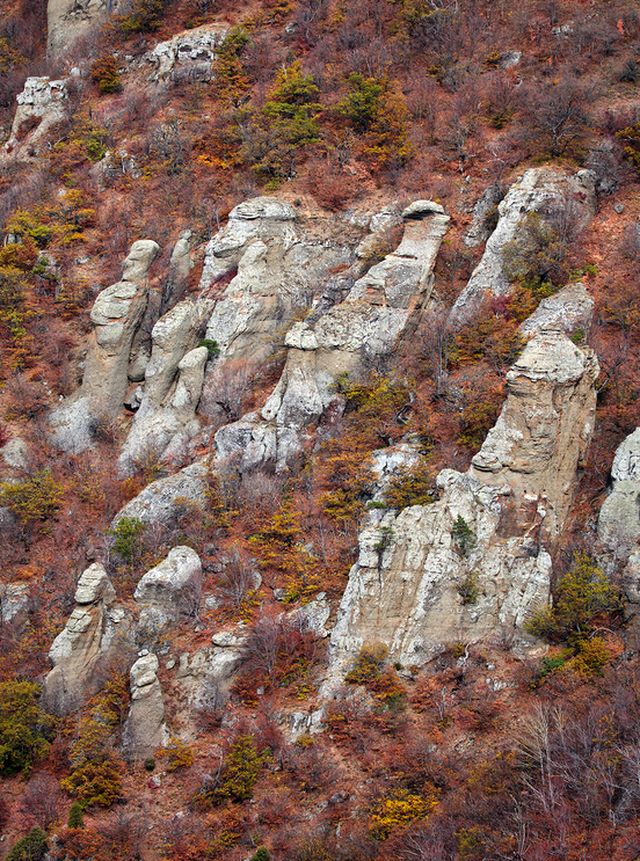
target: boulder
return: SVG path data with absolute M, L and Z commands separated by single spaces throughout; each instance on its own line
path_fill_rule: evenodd
M 29 462 L 29 454 L 27 442 L 19 437 L 15 437 L 7 442 L 5 445 L 0 448 L 0 455 L 4 463 L 13 470 L 24 471 L 28 468 Z
M 199 460 L 172 475 L 158 479 L 150 484 L 124 506 L 113 519 L 112 527 L 123 517 L 137 518 L 146 524 L 160 523 L 167 525 L 172 523 L 185 500 L 202 506 L 206 503 L 209 486 L 208 482 L 209 470 L 206 464 Z
M 130 252 L 123 264 L 122 280 L 101 291 L 95 301 L 90 316 L 94 329 L 90 337 L 82 384 L 79 390 L 51 414 L 52 440 L 60 449 L 78 454 L 91 446 L 96 426 L 103 420 L 110 421 L 121 411 L 129 382 L 129 367 L 134 337 L 146 310 L 149 289 L 147 273 L 159 250 L 159 246 L 151 240 L 140 240 L 132 244 Z
M 167 743 L 169 735 L 164 719 L 165 715 L 164 698 L 158 677 L 159 661 L 155 654 L 147 653 L 138 658 L 132 666 L 130 672 L 131 705 L 123 730 L 123 750 L 129 760 L 141 760 L 152 756 L 156 751 Z
M 191 548 L 180 546 L 172 549 L 165 560 L 143 575 L 136 588 L 134 598 L 142 607 L 139 625 L 140 634 L 144 638 L 153 638 L 163 629 L 182 618 L 193 618 L 197 613 L 201 596 L 202 576 L 202 568 L 199 556 Z
M 436 480 L 442 496 L 431 505 L 409 507 L 399 512 L 372 510 L 359 538 L 359 559 L 352 568 L 331 638 L 329 679 L 324 692 L 329 694 L 361 647 L 368 642 L 384 642 L 392 658 L 408 666 L 421 665 L 455 642 L 472 643 L 488 639 L 502 639 L 520 650 L 533 645 L 522 628 L 528 615 L 549 600 L 552 569 L 550 551 L 563 526 L 594 422 L 597 363 L 591 351 L 578 348 L 561 332 L 536 335 L 508 374 L 508 394 L 499 419 L 466 474 L 444 469 Z
M 114 604 L 116 593 L 102 565 L 95 563 L 84 571 L 78 582 L 75 596 L 76 604 L 63 630 L 55 639 L 49 653 L 49 657 L 54 666 L 46 677 L 44 685 L 44 700 L 48 709 L 56 714 L 65 715 L 77 710 L 88 699 L 100 689 L 111 669 L 128 659 L 132 650 L 130 619 L 124 610 Z
M 119 471 L 121 475 L 129 475 L 146 456 L 168 459 L 199 430 L 199 422 L 195 420 L 195 414 L 201 397 L 208 354 L 206 347 L 191 349 L 203 332 L 212 304 L 209 300 L 187 300 L 180 302 L 159 319 L 153 328 L 151 356 L 145 371 L 145 382 L 141 403 L 133 421 L 119 459 Z
M 528 169 L 511 187 L 498 207 L 499 218 L 496 226 L 488 239 L 483 256 L 473 272 L 467 285 L 455 302 L 450 315 L 450 325 L 458 326 L 468 321 L 478 309 L 486 295 L 500 296 L 507 295 L 511 289 L 511 285 L 504 271 L 503 249 L 517 234 L 523 219 L 528 213 L 536 212 L 547 222 L 559 216 L 572 223 L 572 230 L 578 232 L 588 224 L 596 211 L 595 178 L 590 171 L 581 170 L 573 176 L 548 167 Z
M 464 243 L 469 247 L 477 247 L 488 239 L 492 231 L 492 225 L 498 214 L 498 206 L 505 196 L 505 189 L 501 184 L 496 182 L 487 188 L 476 203 L 473 209 L 471 224 L 463 236 Z
M 27 621 L 30 607 L 30 597 L 28 584 L 23 582 L 14 582 L 16 583 L 0 584 L 0 620 L 3 626 L 7 625 L 11 625 L 14 630 L 22 628 Z

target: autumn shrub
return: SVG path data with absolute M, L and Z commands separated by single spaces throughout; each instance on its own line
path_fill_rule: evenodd
M 567 243 L 554 226 L 546 221 L 536 212 L 529 212 L 522 219 L 513 239 L 505 244 L 502 254 L 504 275 L 512 282 L 518 282 L 526 287 L 539 299 L 549 296 L 561 283 L 566 274 L 563 264 L 567 250 Z
M 434 501 L 434 473 L 427 457 L 423 456 L 407 469 L 394 473 L 384 494 L 384 502 L 387 507 L 401 509 L 414 505 L 428 505 Z
M 264 525 L 261 529 L 250 537 L 249 541 L 255 547 L 259 566 L 285 588 L 287 601 L 293 601 L 302 596 L 312 593 L 318 586 L 318 561 L 305 545 L 304 536 L 299 514 L 293 510 L 290 502 L 286 502 Z
M 64 493 L 62 485 L 55 480 L 50 469 L 45 468 L 22 480 L 14 482 L 0 482 L 0 504 L 7 506 L 23 524 L 28 525 L 49 520 L 54 517 L 61 507 L 64 499 Z
M 254 787 L 263 768 L 269 757 L 268 750 L 259 748 L 255 738 L 251 734 L 243 733 L 238 735 L 231 745 L 224 759 L 219 785 L 212 789 L 201 790 L 201 797 L 212 803 L 220 803 L 225 801 L 242 802 L 252 798 Z
M 171 736 L 166 746 L 157 752 L 157 757 L 165 761 L 165 767 L 167 772 L 173 772 L 177 770 L 190 767 L 194 761 L 194 754 L 192 748 L 187 744 L 183 742 L 175 736 Z
M 585 553 L 581 552 L 575 555 L 570 570 L 561 577 L 555 589 L 553 605 L 545 607 L 533 615 L 527 624 L 528 632 L 552 642 L 567 641 L 574 645 L 579 643 L 590 635 L 596 620 L 614 618 L 620 614 L 623 608 L 623 598 L 619 589 L 615 587 L 594 560 Z
M 244 51 L 250 40 L 249 32 L 242 26 L 236 26 L 229 29 L 217 51 L 212 66 L 214 91 L 216 96 L 225 105 L 238 108 L 247 97 L 250 87 L 250 81 L 246 73 L 242 57 Z
M 352 667 L 345 676 L 345 681 L 350 684 L 361 684 L 366 685 L 378 679 L 382 673 L 388 653 L 388 648 L 381 642 L 376 644 L 364 645 L 361 649 Z
M 47 754 L 56 729 L 57 723 L 55 718 L 41 709 L 38 703 L 40 692 L 36 684 L 26 681 L 11 680 L 0 683 L 0 774 L 5 776 L 20 772 L 28 774 L 33 764 Z
M 391 795 L 381 799 L 374 805 L 369 817 L 371 834 L 378 840 L 386 840 L 393 832 L 405 827 L 411 823 L 426 819 L 429 815 L 438 805 L 438 798 L 435 789 L 429 788 L 425 794 L 417 794 L 404 789 L 398 790 Z
M 622 143 L 624 155 L 635 169 L 640 171 L 640 121 L 628 126 L 616 132 L 616 138 Z
M 475 570 L 467 573 L 458 585 L 457 590 L 463 605 L 475 605 L 480 597 L 479 576 Z
M 472 321 L 458 329 L 449 348 L 448 358 L 453 368 L 486 361 L 495 371 L 503 371 L 512 364 L 524 347 L 525 341 L 520 335 L 518 329 L 521 320 L 520 305 L 526 297 L 531 296 L 531 290 L 519 287 L 514 296 L 506 300 L 496 299 L 484 302 L 478 314 Z M 524 317 L 535 309 L 538 299 L 534 298 L 524 306 Z
M 124 718 L 128 696 L 128 689 L 125 677 L 114 676 L 107 681 L 102 691 L 93 698 L 86 713 L 80 717 L 75 738 L 70 747 L 70 774 L 61 781 L 62 788 L 76 798 L 83 810 L 93 807 L 110 807 L 123 797 L 122 779 L 124 764 L 113 748 L 113 737 Z
M 119 71 L 119 65 L 117 59 L 112 55 L 103 55 L 95 60 L 91 67 L 91 80 L 96 83 L 101 94 L 107 94 L 118 93 L 122 91 L 122 83 Z
M 6 856 L 6 861 L 42 861 L 46 856 L 48 847 L 46 835 L 40 828 L 35 827 L 26 835 L 15 843 Z

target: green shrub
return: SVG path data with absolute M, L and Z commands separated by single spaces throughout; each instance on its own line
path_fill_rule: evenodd
M 392 163 L 400 165 L 406 162 L 413 152 L 408 137 L 408 111 L 404 98 L 396 85 L 386 77 L 366 77 L 359 73 L 353 73 L 347 78 L 349 89 L 347 94 L 339 103 L 337 109 L 339 114 L 348 120 L 358 134 L 363 135 L 365 143 L 364 153 L 372 158 L 380 168 Z
M 166 4 L 166 0 L 134 0 L 131 9 L 128 15 L 118 16 L 116 21 L 122 32 L 126 35 L 137 33 L 151 32 L 157 30 L 161 23 L 161 18 L 165 9 Z
M 597 617 L 607 617 L 619 615 L 624 605 L 622 594 L 611 582 L 591 557 L 584 553 L 577 553 L 574 557 L 572 567 L 559 581 L 556 588 L 553 606 L 547 606 L 536 613 L 527 624 L 528 632 L 552 642 L 560 642 L 565 641 L 577 644 L 592 632 L 592 624 Z
M 50 742 L 55 734 L 56 720 L 53 716 L 43 711 L 38 704 L 40 688 L 33 682 L 13 680 L 0 683 L 0 774 L 5 776 L 19 772 L 28 773 L 33 763 L 45 755 L 49 751 Z
M 253 855 L 249 861 L 270 861 L 270 855 L 268 851 L 265 847 L 259 847 Z
M 42 861 L 47 853 L 47 841 L 45 833 L 39 828 L 35 826 L 26 836 L 22 838 L 15 844 L 6 856 L 6 861 Z
M 206 347 L 208 351 L 209 355 L 209 359 L 213 359 L 219 356 L 221 351 L 217 341 L 213 339 L 208 339 L 206 338 L 199 341 L 197 347 Z
M 82 806 L 78 801 L 72 803 L 69 811 L 68 822 L 68 827 L 72 829 L 82 828 L 84 825 L 84 820 Z
M 634 59 L 629 59 L 625 64 L 619 76 L 619 80 L 622 82 L 631 83 L 638 83 L 640 80 L 640 64 Z
M 291 177 L 295 172 L 297 151 L 320 140 L 320 127 L 318 121 L 321 106 L 318 101 L 319 90 L 312 76 L 302 73 L 301 62 L 297 61 L 279 72 L 268 99 L 253 124 L 251 145 L 245 147 L 244 156 L 255 172 L 267 179 L 278 180 Z
M 140 550 L 141 537 L 145 529 L 145 525 L 139 518 L 133 517 L 122 517 L 117 522 L 114 527 L 108 530 L 108 534 L 114 539 L 113 548 L 120 558 L 127 564 L 132 565 Z

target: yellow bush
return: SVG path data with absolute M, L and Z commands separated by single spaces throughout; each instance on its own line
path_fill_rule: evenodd
M 412 793 L 407 790 L 399 790 L 391 796 L 380 800 L 374 808 L 370 816 L 370 829 L 373 836 L 380 840 L 386 839 L 391 833 L 412 823 L 426 818 L 438 804 L 436 790 L 430 787 L 425 794 Z

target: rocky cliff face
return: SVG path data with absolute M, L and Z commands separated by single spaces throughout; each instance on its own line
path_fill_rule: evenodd
M 221 459 L 239 457 L 244 469 L 270 462 L 283 470 L 299 449 L 301 432 L 320 417 L 335 398 L 335 382 L 340 374 L 359 375 L 372 365 L 390 355 L 403 335 L 417 324 L 419 316 L 433 301 L 433 267 L 449 221 L 441 207 L 428 201 L 417 201 L 403 213 L 403 237 L 398 247 L 356 281 L 343 301 L 305 321 L 294 324 L 286 334 L 287 360 L 280 381 L 260 412 L 245 416 L 240 422 L 224 426 L 216 436 L 216 450 Z
M 17 106 L 10 134 L 0 153 L 0 163 L 10 160 L 29 161 L 37 156 L 40 148 L 48 132 L 65 117 L 69 95 L 65 80 L 53 80 L 45 76 L 26 78 L 22 92 L 16 96 Z
M 61 54 L 73 44 L 80 37 L 89 35 L 118 8 L 118 0 L 48 0 L 47 7 L 47 15 L 48 33 L 47 46 L 49 55 L 55 57 Z
M 147 277 L 148 271 L 160 248 L 152 240 L 139 240 L 132 245 L 129 255 L 124 261 L 121 280 L 100 292 L 90 313 L 94 329 L 88 345 L 82 385 L 79 391 L 51 415 L 52 435 L 55 444 L 66 451 L 81 452 L 90 447 L 96 427 L 100 421 L 111 421 L 120 413 L 131 377 L 131 366 L 135 359 L 132 351 L 136 334 L 147 308 L 149 285 Z
M 574 175 L 569 175 L 553 168 L 530 168 L 513 184 L 498 206 L 498 220 L 495 228 L 488 238 L 482 258 L 472 274 L 466 287 L 454 303 L 450 316 L 450 324 L 456 326 L 468 321 L 478 309 L 485 295 L 501 296 L 507 294 L 511 288 L 510 280 L 504 270 L 504 249 L 516 236 L 521 228 L 528 213 L 537 213 L 546 224 L 557 223 L 563 231 L 576 235 L 588 224 L 595 213 L 596 205 L 594 176 L 588 171 L 580 171 Z
M 332 681 L 336 679 L 364 643 L 383 642 L 393 658 L 408 666 L 422 664 L 451 644 L 499 637 L 521 648 L 528 640 L 522 629 L 528 615 L 549 600 L 552 562 L 548 550 L 562 527 L 593 426 L 595 410 L 594 382 L 599 369 L 592 351 L 580 349 L 559 331 L 546 331 L 533 338 L 507 376 L 508 394 L 500 417 L 466 474 L 444 469 L 437 481 L 441 496 L 433 505 L 408 507 L 402 511 L 372 512 L 360 536 L 360 557 L 351 571 L 331 640 Z

